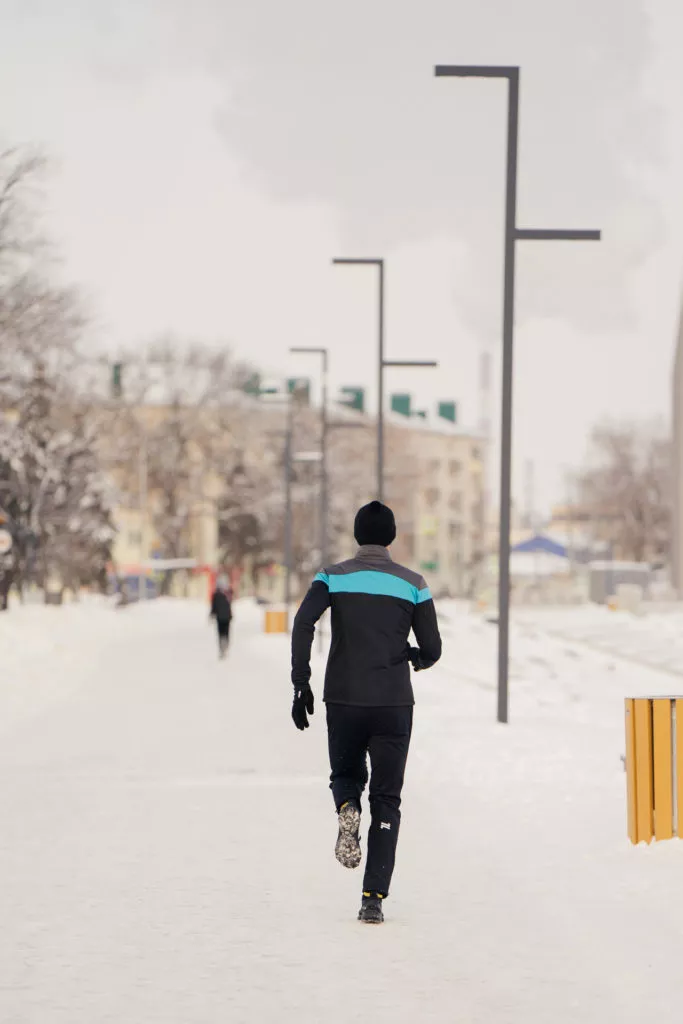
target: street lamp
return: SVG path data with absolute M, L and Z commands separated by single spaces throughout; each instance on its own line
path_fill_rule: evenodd
M 285 586 L 284 601 L 286 609 L 287 628 L 289 629 L 289 616 L 291 600 L 291 587 L 293 567 L 293 520 L 292 497 L 292 469 L 294 462 L 311 462 L 320 460 L 320 453 L 293 453 L 293 419 L 294 403 L 297 396 L 295 390 L 285 394 L 284 398 L 280 397 L 277 388 L 258 389 L 257 396 L 277 396 L 266 403 L 272 405 L 286 403 L 286 417 L 284 455 L 285 513 L 284 530 L 284 546 Z
M 330 431 L 340 429 L 365 428 L 366 424 L 362 422 L 338 420 L 329 420 L 328 392 L 329 350 L 324 347 L 299 346 L 290 348 L 290 352 L 294 354 L 314 354 L 322 357 L 321 395 L 321 486 L 320 515 L 321 519 L 320 536 L 321 566 L 326 567 L 329 555 L 329 473 L 328 444 Z
M 329 349 L 322 347 L 299 346 L 290 348 L 291 354 L 314 354 L 322 357 L 321 389 L 321 447 L 318 461 L 320 461 L 320 560 L 322 568 L 327 568 L 328 563 L 329 533 L 329 478 L 328 445 L 329 431 L 333 429 L 356 428 L 364 428 L 365 424 L 352 421 L 330 421 L 328 414 L 328 387 Z M 322 652 L 324 640 L 322 630 L 318 628 L 319 645 Z M 301 456 L 297 456 L 294 461 L 302 461 Z M 309 457 L 306 461 L 317 461 Z
M 292 468 L 293 454 L 292 450 L 293 432 L 293 414 L 294 394 L 292 393 L 286 396 L 286 416 L 284 465 L 285 479 L 285 511 L 284 534 L 285 580 L 285 592 L 284 596 L 286 613 L 287 628 L 289 631 L 289 621 L 291 598 L 291 584 L 293 553 L 292 500 Z
M 320 494 L 320 550 L 322 567 L 327 567 L 328 529 L 327 525 L 329 493 L 327 449 L 328 431 L 328 379 L 329 357 L 328 349 L 323 347 L 302 347 L 290 347 L 290 352 L 294 354 L 313 354 L 321 357 L 321 433 L 320 468 L 321 485 Z
M 378 302 L 378 407 L 377 434 L 377 494 L 380 501 L 384 500 L 384 370 L 388 367 L 437 367 L 437 363 L 433 361 L 389 361 L 384 358 L 384 260 L 380 258 L 336 258 L 331 262 L 335 265 L 358 265 L 375 266 L 378 270 L 378 283 L 379 287 Z
M 143 416 L 139 424 L 141 433 L 140 446 L 138 457 L 138 486 L 139 512 L 140 560 L 138 579 L 138 601 L 141 602 L 147 598 L 147 575 L 144 566 L 145 559 L 149 556 L 148 527 L 148 478 L 149 474 L 148 457 L 148 435 L 146 426 L 144 422 L 144 409 Z
M 435 67 L 435 77 L 506 79 L 508 83 L 508 111 L 503 321 L 503 351 L 499 562 L 498 722 L 508 722 L 509 620 L 512 432 L 514 308 L 515 258 L 515 241 L 600 241 L 601 231 L 594 230 L 520 229 L 516 223 L 518 136 L 520 67 L 511 66 L 467 66 L 448 65 Z

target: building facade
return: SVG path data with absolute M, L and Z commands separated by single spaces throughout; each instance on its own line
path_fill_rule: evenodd
M 486 560 L 487 535 L 484 518 L 485 440 L 446 421 L 430 423 L 394 415 L 387 418 L 385 441 L 385 499 L 395 510 L 399 530 L 393 557 L 423 573 L 436 595 L 472 596 Z M 114 515 L 118 531 L 113 554 L 114 569 L 124 574 L 136 572 L 145 560 L 179 555 L 193 559 L 199 567 L 216 567 L 220 559 L 219 514 L 226 481 L 198 460 L 191 490 L 182 495 L 186 522 L 182 552 L 168 551 L 153 527 L 160 513 L 160 496 L 147 463 L 144 432 L 158 430 L 169 411 L 162 407 L 142 407 L 135 411 L 140 427 L 140 441 L 129 454 L 125 473 L 112 469 L 120 499 Z M 353 516 L 357 507 L 375 497 L 376 422 L 363 418 L 364 430 L 338 431 L 337 444 L 331 453 L 330 510 L 341 533 L 333 555 L 344 558 L 354 553 Z M 293 489 L 294 571 L 304 589 L 311 575 L 307 566 L 302 570 L 300 547 L 317 548 L 319 529 L 319 483 L 310 467 L 311 481 L 297 480 Z M 283 444 L 270 415 L 258 415 L 250 425 L 249 445 L 278 448 Z M 319 443 L 318 411 L 311 408 L 295 438 L 295 450 L 314 450 Z M 278 518 L 284 495 L 282 471 L 278 468 L 272 479 L 273 514 Z M 273 577 L 268 579 L 270 596 L 281 590 L 282 576 L 275 564 Z M 210 414 L 201 418 L 202 429 L 210 428 Z M 232 442 L 225 436 L 226 455 Z M 116 441 L 112 431 L 105 436 Z
M 427 578 L 436 596 L 474 596 L 485 560 L 486 548 L 485 443 L 483 438 L 445 424 L 437 427 L 413 422 L 406 426 L 392 425 L 387 473 L 387 501 L 394 507 L 400 530 L 394 553 L 396 558 L 413 566 Z

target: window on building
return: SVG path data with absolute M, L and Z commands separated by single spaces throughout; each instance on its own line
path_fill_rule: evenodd
M 453 492 L 450 497 L 449 502 L 449 506 L 452 511 L 457 512 L 461 512 L 463 503 L 462 496 L 461 492 Z
M 425 494 L 425 500 L 428 507 L 433 508 L 437 505 L 440 499 L 440 492 L 438 488 L 432 488 L 434 487 L 426 489 Z
M 128 534 L 128 542 L 132 545 L 139 546 L 142 542 L 142 535 L 141 531 L 137 530 L 131 530 Z
M 449 523 L 449 532 L 450 540 L 455 542 L 461 539 L 462 532 L 462 528 L 460 523 L 454 522 Z
M 415 558 L 415 537 L 412 532 L 404 533 L 402 530 L 400 535 L 402 542 L 401 552 L 405 552 L 405 556 L 407 560 L 411 560 Z
M 452 477 L 456 477 L 459 476 L 462 470 L 462 464 L 460 460 L 456 459 L 451 459 L 449 463 L 449 472 Z

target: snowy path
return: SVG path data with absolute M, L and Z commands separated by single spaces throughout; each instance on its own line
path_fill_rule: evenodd
M 532 618 L 537 625 L 559 637 L 585 645 L 595 650 L 629 659 L 643 666 L 655 669 L 675 677 L 683 677 L 683 615 L 679 608 L 662 614 L 639 617 L 610 611 L 606 608 L 589 605 L 562 609 L 540 609 L 518 612 L 518 619 Z
M 4 722 L 0 761 L 0 1017 L 3 1024 L 237 1024 L 435 1021 L 445 1024 L 532 1024 L 680 1019 L 683 873 L 683 844 L 633 849 L 624 841 L 621 696 L 630 689 L 662 689 L 660 676 L 635 673 L 537 634 L 516 637 L 512 726 L 504 731 L 493 723 L 493 630 L 482 623 L 446 623 L 451 648 L 442 668 L 418 678 L 419 702 L 396 878 L 384 928 L 372 929 L 355 923 L 360 876 L 338 868 L 332 854 L 336 825 L 326 785 L 326 750 L 321 707 L 304 736 L 290 724 L 285 642 L 261 636 L 253 611 L 242 607 L 229 662 L 218 664 L 203 607 L 165 603 L 123 612 L 67 610 L 59 648 L 43 639 L 0 678 L 0 717 Z M 22 681 L 31 687 L 31 701 L 16 696 Z

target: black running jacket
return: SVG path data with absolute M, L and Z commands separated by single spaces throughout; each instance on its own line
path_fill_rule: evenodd
M 316 623 L 327 608 L 331 608 L 332 639 L 325 680 L 324 702 L 364 707 L 413 705 L 414 700 L 409 663 L 409 634 L 413 630 L 419 650 L 420 667 L 427 668 L 440 659 L 442 647 L 434 605 L 429 589 L 421 576 L 394 562 L 386 548 L 368 545 L 360 548 L 353 559 L 335 565 L 318 573 L 296 615 L 292 636 L 292 682 L 296 687 L 310 680 L 310 656 Z
M 230 598 L 226 591 L 219 588 L 214 593 L 212 597 L 211 610 L 211 615 L 216 618 L 218 622 L 229 622 L 232 618 L 232 608 Z

